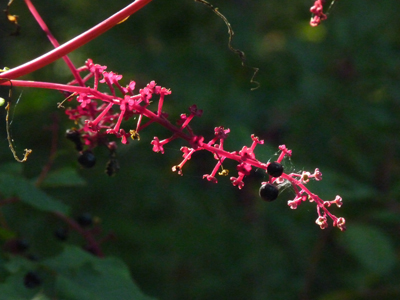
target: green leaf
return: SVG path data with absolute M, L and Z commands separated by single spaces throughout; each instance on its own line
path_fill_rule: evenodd
M 50 298 L 49 298 L 45 295 L 41 293 L 40 293 L 36 295 L 30 300 L 50 300 Z
M 3 173 L 18 175 L 21 175 L 22 173 L 23 168 L 23 164 L 22 164 L 15 161 L 6 163 L 0 165 L 0 172 Z
M 85 180 L 80 176 L 76 170 L 77 169 L 67 167 L 66 168 L 60 169 L 49 173 L 44 181 L 42 182 L 42 186 L 47 187 L 60 187 L 77 186 L 81 186 L 86 184 Z
M 345 233 L 340 236 L 339 240 L 346 249 L 367 269 L 381 275 L 390 271 L 396 265 L 396 253 L 392 242 L 386 234 L 376 227 L 367 225 L 355 225 L 349 226 Z
M 16 233 L 15 232 L 10 230 L 3 227 L 0 227 L 0 240 L 6 240 L 16 237 Z
M 12 197 L 14 196 L 19 198 L 21 202 L 23 202 L 36 208 L 43 211 L 58 211 L 67 214 L 68 212 L 68 206 L 57 200 L 49 196 L 35 186 L 27 180 L 21 177 L 17 177 L 9 174 L 0 173 L 0 193 L 5 197 Z
M 23 300 L 32 299 L 34 296 L 35 291 L 25 288 L 23 283 L 23 279 L 25 274 L 21 273 L 19 273 L 8 276 L 4 282 L 0 284 L 0 294 L 1 299 Z
M 67 300 L 96 300 L 123 299 L 150 300 L 150 297 L 144 295 L 134 283 L 130 276 L 129 269 L 123 262 L 116 258 L 98 258 L 74 246 L 66 246 L 65 250 L 58 256 L 47 260 L 43 263 L 46 267 L 52 269 L 57 273 L 56 284 L 57 295 L 62 299 Z
M 22 256 L 12 256 L 11 259 L 4 264 L 4 267 L 9 273 L 14 274 L 25 271 L 35 269 L 37 264 L 37 263 L 30 260 Z

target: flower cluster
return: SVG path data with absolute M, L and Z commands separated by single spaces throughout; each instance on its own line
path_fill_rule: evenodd
M 327 217 L 330 217 L 333 221 L 333 226 L 337 227 L 342 231 L 346 230 L 345 221 L 344 217 L 337 217 L 331 213 L 327 208 L 331 206 L 331 204 L 335 204 L 340 208 L 342 204 L 342 198 L 337 195 L 335 199 L 331 201 L 324 201 L 317 195 L 308 190 L 305 186 L 311 179 L 318 181 L 322 180 L 322 174 L 317 167 L 313 173 L 304 171 L 300 173 L 293 173 L 287 174 L 283 172 L 283 167 L 281 163 L 284 158 L 292 156 L 292 151 L 287 149 L 285 145 L 282 145 L 278 148 L 282 151 L 276 162 L 268 163 L 266 170 L 270 178 L 268 182 L 262 182 L 262 185 L 260 189 L 260 196 L 267 201 L 272 201 L 277 198 L 279 192 L 279 188 L 290 184 L 295 193 L 294 199 L 288 201 L 288 205 L 291 209 L 295 209 L 303 202 L 307 201 L 316 203 L 318 216 L 316 223 L 322 229 L 328 228 Z
M 160 118 L 165 117 L 161 112 L 162 104 L 164 96 L 170 94 L 170 91 L 157 85 L 154 81 L 150 82 L 145 88 L 141 89 L 137 95 L 134 96 L 135 82 L 131 81 L 126 87 L 122 87 L 119 83 L 123 76 L 112 72 L 104 71 L 108 67 L 95 64 L 89 58 L 83 67 L 78 69 L 79 72 L 88 71 L 89 73 L 82 81 L 87 82 L 90 78 L 94 78 L 93 88 L 87 93 L 78 93 L 76 99 L 80 104 L 76 109 L 68 108 L 66 112 L 70 119 L 75 121 L 77 125 L 81 125 L 79 131 L 86 145 L 91 149 L 100 144 L 105 144 L 107 140 L 105 136 L 109 134 L 115 135 L 124 144 L 128 143 L 128 137 L 139 139 L 138 131 L 146 126 L 140 127 L 144 109 L 150 104 L 150 100 L 154 94 L 160 95 L 159 108 L 156 116 Z M 140 115 L 136 130 L 132 129 L 127 133 L 121 126 L 122 121 L 130 119 L 133 115 Z M 108 87 L 112 95 L 108 95 L 98 91 L 99 83 L 105 83 Z M 123 96 L 116 96 L 116 87 Z M 119 107 L 118 111 L 113 111 L 113 106 Z M 75 80 L 68 84 L 76 84 Z M 68 100 L 71 101 L 72 97 Z
M 327 15 L 323 13 L 323 5 L 325 4 L 325 0 L 317 0 L 313 3 L 315 4 L 310 8 L 310 13 L 311 11 L 312 15 L 310 22 L 310 25 L 314 27 L 319 25 L 322 21 L 327 19 Z
M 153 152 L 164 152 L 164 146 L 177 138 L 185 139 L 188 145 L 181 148 L 183 160 L 178 164 L 172 167 L 173 171 L 183 176 L 183 168 L 195 152 L 204 150 L 212 153 L 217 162 L 211 173 L 202 175 L 204 179 L 214 183 L 218 182 L 217 175 L 226 176 L 230 173 L 223 166 L 224 160 L 229 159 L 237 161 L 237 176 L 229 177 L 232 184 L 240 189 L 244 186 L 244 178 L 249 175 L 253 167 L 265 170 L 269 177 L 269 181 L 261 183 L 260 196 L 267 201 L 273 201 L 278 197 L 280 187 L 291 185 L 296 195 L 294 199 L 287 202 L 290 208 L 296 209 L 300 203 L 308 200 L 316 203 L 318 215 L 317 223 L 323 229 L 327 227 L 327 216 L 333 220 L 333 225 L 345 231 L 345 218 L 339 218 L 329 212 L 328 208 L 331 204 L 342 205 L 342 199 L 338 196 L 332 201 L 324 201 L 304 186 L 312 179 L 319 181 L 323 177 L 318 168 L 313 173 L 307 172 L 285 174 L 281 163 L 284 158 L 292 156 L 292 152 L 283 145 L 279 146 L 280 154 L 277 161 L 265 163 L 258 161 L 254 152 L 256 146 L 265 142 L 254 135 L 250 136 L 252 141 L 250 146 L 243 146 L 241 150 L 235 151 L 228 151 L 224 149 L 224 142 L 227 138 L 230 130 L 221 126 L 214 128 L 214 137 L 207 142 L 203 136 L 196 135 L 189 123 L 196 117 L 201 117 L 203 111 L 195 105 L 189 106 L 189 113 L 180 115 L 175 125 L 170 122 L 166 113 L 162 111 L 165 96 L 171 94 L 170 90 L 157 85 L 152 81 L 135 95 L 135 82 L 131 81 L 126 87 L 121 86 L 119 82 L 123 76 L 115 73 L 105 71 L 106 67 L 95 64 L 89 59 L 84 66 L 76 70 L 89 73 L 82 80 L 86 83 L 90 78 L 94 79 L 93 87 L 85 89 L 83 93 L 78 90 L 67 98 L 70 102 L 75 97 L 79 105 L 75 108 L 68 108 L 66 112 L 70 119 L 74 120 L 77 127 L 70 131 L 69 139 L 73 140 L 77 150 L 86 155 L 83 165 L 92 166 L 92 159 L 89 152 L 98 145 L 106 145 L 110 151 L 111 162 L 107 165 L 107 174 L 111 175 L 115 173 L 116 165 L 115 159 L 116 143 L 108 141 L 107 135 L 113 135 L 121 140 L 122 144 L 127 144 L 129 137 L 135 140 L 139 140 L 141 131 L 152 123 L 157 123 L 168 129 L 173 135 L 164 139 L 155 136 L 151 142 Z M 122 129 L 122 121 L 131 119 L 134 115 L 138 118 L 134 129 Z M 154 113 L 148 108 L 154 95 L 159 95 L 157 109 Z M 111 94 L 99 92 L 99 84 L 106 84 Z M 78 84 L 77 79 L 68 84 L 73 85 Z M 81 139 L 87 148 L 85 152 Z

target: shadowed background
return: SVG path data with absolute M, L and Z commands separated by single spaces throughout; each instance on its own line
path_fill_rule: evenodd
M 118 238 L 104 245 L 105 254 L 122 258 L 130 267 L 133 277 L 145 293 L 163 299 L 394 299 L 399 297 L 399 198 L 400 35 L 399 2 L 395 0 L 367 1 L 339 1 L 326 21 L 316 29 L 309 26 L 311 0 L 212 1 L 227 18 L 235 33 L 232 45 L 246 53 L 248 65 L 261 68 L 256 78 L 261 87 L 251 92 L 252 69 L 242 67 L 239 58 L 229 51 L 227 29 L 223 21 L 204 5 L 191 1 L 167 1 L 155 0 L 126 21 L 69 55 L 76 66 L 81 66 L 87 58 L 123 75 L 123 85 L 134 79 L 139 89 L 152 80 L 173 91 L 165 100 L 164 108 L 172 123 L 194 103 L 205 113 L 191 123 L 192 130 L 210 140 L 215 126 L 232 129 L 224 147 L 233 152 L 251 144 L 250 134 L 254 134 L 265 140 L 265 144 L 256 148 L 258 159 L 265 162 L 274 158 L 279 144 L 286 144 L 293 152 L 292 160 L 285 163 L 285 171 L 314 170 L 317 166 L 323 174 L 323 181 L 309 183 L 310 189 L 325 200 L 333 200 L 337 194 L 343 197 L 343 208 L 331 208 L 332 213 L 346 218 L 348 230 L 343 233 L 334 227 L 322 231 L 314 222 L 317 217 L 314 203 L 304 203 L 293 211 L 286 204 L 295 194 L 288 188 L 274 203 L 265 203 L 257 196 L 260 183 L 266 179 L 263 172 L 256 170 L 246 179 L 243 190 L 233 187 L 227 177 L 214 184 L 202 179 L 202 175 L 211 172 L 215 161 L 210 153 L 196 153 L 183 169 L 183 178 L 171 172 L 171 167 L 180 162 L 182 141 L 174 141 L 166 146 L 164 155 L 152 152 L 150 142 L 155 135 L 162 139 L 171 135 L 155 123 L 141 133 L 141 140 L 118 146 L 118 157 L 122 169 L 111 179 L 103 173 L 108 157 L 106 149 L 96 148 L 97 165 L 91 170 L 81 169 L 73 144 L 64 138 L 65 130 L 75 125 L 56 106 L 64 97 L 58 92 L 34 89 L 13 89 L 13 103 L 23 92 L 19 102 L 12 112 L 12 132 L 18 154 L 27 147 L 33 149 L 33 154 L 23 166 L 23 174 L 35 180 L 48 160 L 52 141 L 51 126 L 58 125 L 58 149 L 52 170 L 70 167 L 78 169 L 86 184 L 75 186 L 44 187 L 46 192 L 72 207 L 72 217 L 88 211 L 99 219 L 104 231 L 113 231 Z M 35 1 L 38 10 L 61 44 L 97 24 L 130 1 L 61 1 Z M 15 67 L 53 48 L 22 2 L 16 0 L 10 12 L 20 16 L 21 35 L 8 36 L 14 29 L 2 19 L 0 29 L 0 66 Z M 62 223 L 53 217 L 21 204 L 1 208 L 9 225 L 30 241 L 32 251 L 40 257 L 52 255 L 61 249 L 61 243 L 53 238 L 53 233 Z M 66 83 L 73 78 L 61 60 L 23 78 L 33 80 Z M 1 127 L 0 157 L 2 165 L 17 164 L 8 150 L 4 121 Z M 225 162 L 231 176 L 236 176 L 235 163 Z M 9 90 L 3 87 L 0 92 L 5 99 Z M 81 244 L 79 237 L 72 237 L 71 243 Z M 123 128 L 135 127 L 132 119 Z M 2 10 L 8 1 L 1 1 Z

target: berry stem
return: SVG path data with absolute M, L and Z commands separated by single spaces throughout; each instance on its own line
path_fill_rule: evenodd
M 92 233 L 90 230 L 86 230 L 81 227 L 76 221 L 71 218 L 68 217 L 60 212 L 53 212 L 54 216 L 55 215 L 66 223 L 70 228 L 74 230 L 82 236 L 86 241 L 92 250 L 95 255 L 99 257 L 104 257 L 104 255 L 101 249 L 99 242 L 97 242 Z

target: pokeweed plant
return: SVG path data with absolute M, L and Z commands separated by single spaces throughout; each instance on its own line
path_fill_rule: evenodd
M 68 117 L 74 121 L 74 127 L 67 132 L 67 138 L 74 142 L 80 154 L 78 161 L 85 167 L 92 167 L 95 163 L 93 149 L 99 146 L 106 146 L 110 152 L 110 159 L 105 170 L 108 175 L 114 175 L 119 167 L 115 155 L 118 143 L 109 139 L 110 135 L 120 139 L 122 144 L 128 144 L 130 139 L 139 140 L 145 128 L 154 123 L 162 126 L 171 132 L 171 136 L 164 138 L 155 136 L 151 142 L 153 152 L 163 153 L 165 145 L 177 139 L 184 139 L 188 145 L 181 148 L 183 158 L 180 163 L 172 167 L 172 171 L 182 175 L 184 166 L 196 151 L 209 151 L 216 161 L 214 169 L 208 174 L 203 175 L 204 179 L 214 183 L 218 182 L 217 175 L 227 176 L 229 172 L 222 166 L 226 159 L 237 161 L 237 175 L 230 177 L 231 183 L 240 189 L 244 186 L 244 179 L 250 172 L 253 167 L 264 170 L 269 176 L 269 180 L 261 183 L 260 197 L 268 202 L 277 198 L 281 186 L 290 184 L 295 192 L 295 198 L 287 202 L 290 209 L 296 209 L 303 201 L 315 202 L 318 216 L 315 222 L 323 229 L 328 228 L 328 218 L 332 219 L 333 225 L 343 231 L 346 229 L 344 218 L 335 216 L 328 209 L 333 204 L 340 208 L 342 204 L 342 199 L 339 195 L 330 201 L 324 201 L 305 186 L 311 180 L 322 180 L 322 174 L 317 167 L 313 172 L 285 173 L 281 162 L 293 154 L 284 144 L 279 146 L 280 155 L 275 162 L 263 162 L 258 160 L 254 152 L 255 147 L 265 142 L 254 135 L 251 136 L 251 145 L 234 151 L 224 149 L 224 143 L 228 136 L 230 129 L 217 125 L 214 129 L 214 137 L 207 140 L 192 129 L 191 124 L 195 117 L 201 117 L 203 111 L 195 104 L 189 107 L 189 113 L 182 113 L 175 124 L 168 118 L 168 113 L 163 111 L 163 105 L 167 95 L 171 95 L 171 89 L 163 87 L 152 81 L 135 93 L 136 83 L 132 79 L 125 87 L 121 82 L 123 76 L 115 72 L 107 70 L 107 66 L 98 64 L 88 59 L 82 67 L 75 67 L 67 54 L 78 48 L 126 19 L 152 1 L 150 0 L 137 0 L 102 22 L 85 32 L 65 43 L 60 45 L 50 31 L 30 0 L 24 0 L 30 11 L 55 48 L 55 49 L 33 60 L 12 69 L 5 69 L 0 73 L 1 85 L 16 87 L 27 87 L 58 90 L 65 94 L 66 98 L 58 104 L 59 108 L 68 103 L 68 107 L 65 111 Z M 71 82 L 64 84 L 49 82 L 30 81 L 17 79 L 53 62 L 62 57 L 74 77 Z M 311 9 L 312 17 L 310 24 L 314 27 L 327 18 L 323 11 L 324 0 L 317 0 Z M 126 132 L 121 126 L 122 122 L 137 118 L 135 127 Z M 6 11 L 9 20 L 19 26 L 16 17 L 9 13 L 10 2 Z M 110 93 L 100 92 L 100 85 L 106 85 Z M 204 1 L 196 1 L 207 5 L 219 14 L 218 9 Z M 31 150 L 25 149 L 24 162 Z M 14 153 L 11 139 L 9 138 L 10 147 Z M 74 99 L 77 104 L 76 108 L 72 108 Z M 9 103 L 5 109 L 9 110 Z M 330 5 L 329 11 L 335 2 Z M 90 79 L 92 84 L 88 85 Z
M 136 83 L 132 80 L 126 85 L 122 84 L 123 75 L 107 70 L 106 66 L 95 63 L 92 59 L 87 59 L 83 66 L 75 67 L 68 54 L 118 24 L 124 21 L 131 15 L 152 1 L 150 0 L 137 0 L 99 24 L 62 45 L 54 37 L 30 0 L 24 0 L 30 11 L 55 48 L 42 56 L 12 69 L 4 68 L 0 73 L 0 85 L 12 87 L 27 87 L 49 89 L 60 91 L 65 95 L 64 100 L 58 103 L 58 109 L 67 106 L 65 113 L 74 123 L 73 127 L 67 131 L 66 137 L 74 143 L 79 155 L 78 162 L 83 166 L 89 168 L 95 166 L 96 160 L 93 151 L 96 147 L 105 146 L 109 151 L 110 158 L 106 167 L 106 173 L 111 176 L 117 173 L 119 166 L 116 156 L 118 145 L 116 139 L 127 145 L 131 140 L 138 142 L 148 126 L 157 124 L 172 132 L 169 137 L 154 136 L 150 143 L 154 152 L 165 153 L 165 145 L 179 139 L 185 140 L 186 146 L 181 148 L 183 160 L 171 168 L 173 172 L 183 176 L 184 167 L 195 152 L 204 151 L 211 153 L 216 162 L 214 167 L 208 174 L 204 174 L 203 178 L 213 183 L 218 183 L 218 176 L 229 176 L 229 171 L 222 166 L 227 159 L 237 162 L 236 175 L 230 177 L 231 183 L 240 189 L 244 186 L 244 179 L 255 168 L 264 170 L 268 177 L 267 181 L 261 183 L 259 194 L 262 199 L 268 202 L 276 200 L 282 188 L 290 185 L 295 193 L 295 197 L 287 202 L 290 209 L 296 209 L 303 201 L 315 202 L 318 216 L 315 223 L 322 229 L 328 228 L 328 217 L 333 221 L 333 225 L 343 231 L 346 229 L 345 218 L 333 215 L 328 208 L 334 204 L 340 208 L 342 204 L 342 199 L 339 195 L 330 201 L 325 201 L 305 186 L 311 180 L 322 181 L 322 174 L 318 168 L 311 172 L 285 172 L 282 162 L 293 154 L 285 145 L 278 146 L 279 156 L 275 161 L 261 162 L 254 152 L 256 146 L 265 143 L 256 136 L 251 134 L 251 144 L 234 151 L 225 149 L 224 145 L 231 129 L 216 125 L 213 137 L 207 140 L 204 136 L 198 135 L 192 127 L 193 120 L 201 116 L 203 112 L 196 104 L 189 107 L 189 112 L 180 114 L 178 120 L 172 121 L 163 109 L 164 103 L 171 93 L 171 89 L 162 86 L 153 81 L 136 91 Z M 71 284 L 79 284 L 79 276 L 84 276 L 87 280 L 89 265 L 97 275 L 90 278 L 94 290 L 84 290 L 74 289 L 76 299 L 84 299 L 89 294 L 98 299 L 148 299 L 130 282 L 128 269 L 118 261 L 105 257 L 101 248 L 102 243 L 112 238 L 112 234 L 100 237 L 101 231 L 90 215 L 86 214 L 73 218 L 69 217 L 68 206 L 46 195 L 26 180 L 0 172 L 1 193 L 7 199 L 1 199 L 0 206 L 20 201 L 52 214 L 67 225 L 56 230 L 55 237 L 63 241 L 68 237 L 70 231 L 75 231 L 85 239 L 85 246 L 81 249 L 68 245 L 59 256 L 39 262 L 22 262 L 14 257 L 5 267 L 10 273 L 15 272 L 17 266 L 24 271 L 21 279 L 17 273 L 9 280 L 22 280 L 26 288 L 33 289 L 41 286 L 45 272 L 58 274 L 56 293 L 58 297 L 68 296 L 71 292 Z M 18 79 L 61 58 L 65 61 L 74 79 L 67 84 L 22 80 Z M 36 261 L 24 253 L 29 246 L 25 240 L 11 236 L 3 249 L 13 254 L 26 256 L 32 261 Z M 244 65 L 245 57 L 243 52 L 231 47 L 233 32 L 228 21 L 214 6 L 203 0 L 194 0 L 205 5 L 223 19 L 228 28 L 230 50 L 237 54 Z M 312 17 L 310 24 L 315 26 L 325 19 L 334 2 L 333 1 L 327 13 L 323 13 L 324 0 L 315 2 L 311 9 Z M 23 159 L 18 158 L 13 146 L 9 131 L 10 101 L 6 106 L 6 127 L 9 146 L 15 158 L 21 162 L 26 161 L 32 150 L 26 148 Z M 17 16 L 9 13 L 11 0 L 5 11 L 8 20 L 15 25 L 15 36 L 21 31 Z M 121 125 L 128 120 L 136 120 L 135 126 L 126 132 Z M 21 294 L 15 294 L 0 284 L 0 293 L 16 298 Z M 42 182 L 50 167 L 45 167 L 35 186 Z M 101 85 L 108 88 L 108 93 L 102 91 Z

